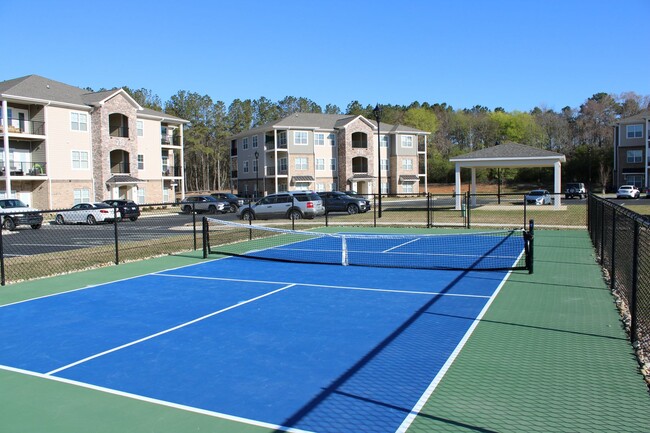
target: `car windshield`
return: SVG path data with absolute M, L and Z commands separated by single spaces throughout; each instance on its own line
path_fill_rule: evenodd
M 0 201 L 0 207 L 5 208 L 6 208 L 27 207 L 28 206 L 21 201 L 16 199 L 12 200 L 4 200 Z
M 532 196 L 540 196 L 544 195 L 544 193 L 543 191 L 535 190 L 536 191 L 531 191 L 529 195 Z

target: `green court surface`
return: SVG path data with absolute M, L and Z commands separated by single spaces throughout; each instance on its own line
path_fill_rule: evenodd
M 650 431 L 650 395 L 622 326 L 614 301 L 604 282 L 586 231 L 540 231 L 535 236 L 535 274 L 519 271 L 512 274 L 467 342 L 409 428 L 408 432 L 452 431 L 457 432 L 639 432 Z M 273 430 L 118 395 L 0 368 L 0 432 L 15 433 L 159 432 L 164 433 L 199 432 L 269 432 Z M 0 287 L 0 304 L 3 304 L 199 262 L 199 254 L 177 255 Z

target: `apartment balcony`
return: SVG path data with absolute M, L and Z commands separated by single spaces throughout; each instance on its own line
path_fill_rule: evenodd
M 275 150 L 275 143 L 273 139 L 271 137 L 271 140 L 266 139 L 265 144 L 265 151 L 271 151 Z M 284 143 L 280 142 L 278 143 L 277 144 L 277 149 L 280 150 L 287 150 L 287 144 L 285 141 Z
M 231 171 L 231 178 L 233 179 L 237 179 L 238 177 L 238 171 Z
M 10 177 L 35 176 L 46 176 L 47 174 L 46 168 L 47 166 L 45 162 L 22 162 L 10 161 Z M 0 162 L 0 177 L 6 177 L 4 162 Z
M 8 118 L 7 127 L 7 132 L 10 134 L 41 135 L 44 136 L 45 132 L 44 128 L 45 126 L 45 122 L 39 121 L 27 120 L 15 118 Z M 0 133 L 4 133 L 5 129 L 5 123 L 3 118 L 0 122 Z
M 181 145 L 181 137 L 177 136 L 171 136 L 173 137 L 167 136 L 165 136 L 161 138 L 161 145 L 165 146 L 180 147 Z
M 274 167 L 266 167 L 266 176 L 275 176 L 277 171 L 278 176 L 287 176 L 288 174 L 288 170 L 286 169 L 282 169 L 276 170 L 276 168 Z
M 181 171 L 181 167 L 179 166 L 175 166 L 173 167 L 163 167 L 162 174 L 163 177 L 180 177 L 182 176 Z

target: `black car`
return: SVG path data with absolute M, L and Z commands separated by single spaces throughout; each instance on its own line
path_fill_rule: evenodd
M 364 196 L 352 190 L 348 190 L 350 191 L 344 191 L 344 194 L 346 194 L 350 196 L 355 198 L 364 200 L 366 204 L 366 211 L 372 210 L 371 209 L 371 205 L 372 205 L 371 201 Z
M 122 220 L 127 218 L 132 221 L 136 221 L 141 214 L 139 206 L 135 202 L 131 200 L 117 199 L 113 199 L 109 200 L 104 200 L 103 202 L 113 207 L 117 207 L 121 214 Z
M 219 200 L 228 202 L 230 206 L 229 211 L 235 213 L 244 203 L 244 199 L 237 196 L 231 193 L 212 193 L 211 196 Z
M 318 192 L 318 194 L 321 198 L 325 207 L 327 213 L 334 212 L 346 212 L 349 214 L 354 214 L 366 212 L 368 209 L 365 199 L 351 196 L 342 192 L 334 191 L 329 192 Z

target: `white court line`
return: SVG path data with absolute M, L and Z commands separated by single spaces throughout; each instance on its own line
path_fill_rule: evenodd
M 505 276 L 481 311 L 470 326 L 465 334 L 456 347 L 443 366 L 434 378 L 416 404 L 396 431 L 396 433 L 405 433 L 420 412 L 435 390 L 455 360 L 477 326 L 512 273 L 510 270 Z M 519 261 L 525 252 L 523 250 L 515 263 Z
M 339 289 L 377 292 L 396 293 L 448 296 L 455 297 L 482 298 L 489 298 L 489 296 L 483 295 L 459 294 L 423 291 L 385 289 L 334 285 L 330 285 L 296 282 L 274 281 L 263 280 L 243 279 L 216 277 L 194 276 L 158 273 L 151 275 L 156 276 L 205 280 L 209 280 L 251 283 L 270 284 L 276 285 L 281 284 L 299 285 L 301 286 L 332 289 Z
M 417 238 L 410 241 L 406 242 L 403 243 L 382 251 L 382 253 L 386 253 L 391 251 L 392 250 L 396 249 L 409 244 L 413 242 L 419 241 L 422 238 Z
M 176 326 L 122 345 L 99 353 L 82 359 L 46 373 L 46 375 L 52 375 L 88 361 L 120 350 L 177 330 L 206 319 L 241 306 L 263 298 L 287 289 L 294 286 L 294 284 L 290 284 L 283 287 L 236 304 L 208 314 Z
M 0 365 L 0 370 L 3 370 L 67 384 L 127 398 L 177 409 L 221 419 L 248 424 L 276 431 L 278 430 L 290 433 L 314 433 L 308 431 L 282 426 L 221 413 L 170 402 L 112 389 L 73 380 L 30 371 L 2 365 Z

